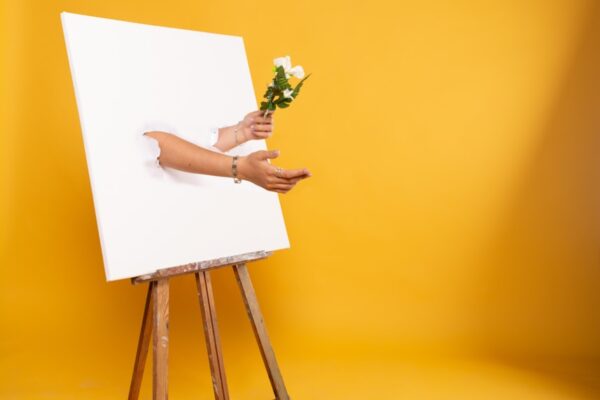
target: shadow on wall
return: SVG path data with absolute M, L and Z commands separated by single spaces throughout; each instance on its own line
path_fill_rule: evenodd
M 512 360 L 527 360 L 547 366 L 539 371 L 553 369 L 542 360 L 562 360 L 562 371 L 553 371 L 567 378 L 570 373 L 563 369 L 568 364 L 579 365 L 584 374 L 577 374 L 600 392 L 600 300 L 600 4 L 596 4 L 582 30 L 581 42 L 574 55 L 557 98 L 549 113 L 549 119 L 538 136 L 542 139 L 520 179 L 514 199 L 489 250 L 482 261 L 481 276 L 477 277 L 480 293 L 479 298 L 474 299 L 478 337 L 482 348 L 497 357 Z

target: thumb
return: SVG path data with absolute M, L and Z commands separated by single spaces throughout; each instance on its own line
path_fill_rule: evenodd
M 275 159 L 276 158 L 279 156 L 279 150 L 265 151 L 264 149 L 263 151 L 259 151 L 256 153 L 259 160 Z
M 277 158 L 280 154 L 279 150 L 274 150 L 266 152 L 268 153 L 267 158 L 272 159 L 273 159 Z

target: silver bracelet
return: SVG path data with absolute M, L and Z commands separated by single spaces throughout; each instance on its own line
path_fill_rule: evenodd
M 237 172 L 238 174 L 237 167 L 237 163 L 238 157 L 239 156 L 235 155 L 232 160 L 232 174 L 234 181 L 234 183 L 238 184 L 241 183 L 241 179 L 238 177 Z

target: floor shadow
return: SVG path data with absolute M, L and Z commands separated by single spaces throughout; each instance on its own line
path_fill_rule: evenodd
M 506 357 L 507 356 L 496 359 L 499 364 L 504 364 L 511 368 L 515 368 L 526 370 L 534 373 L 547 380 L 558 382 L 563 382 L 566 386 L 577 387 L 577 391 L 593 398 L 600 398 L 600 363 L 597 357 L 588 358 L 576 357 L 542 357 L 530 358 Z
M 478 295 L 473 302 L 476 306 L 474 322 L 479 345 L 486 352 L 563 379 L 576 381 L 600 396 L 600 289 L 600 109 L 600 3 L 595 3 L 587 16 L 587 25 L 582 28 L 581 42 L 574 55 L 558 97 L 540 136 L 541 140 L 522 176 L 514 201 L 503 220 L 499 231 L 481 262 Z M 565 357 L 570 361 L 561 368 L 556 368 Z

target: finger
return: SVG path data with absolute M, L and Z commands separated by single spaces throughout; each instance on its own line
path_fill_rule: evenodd
M 304 175 L 299 177 L 293 178 L 285 178 L 276 176 L 272 176 L 267 179 L 273 184 L 290 184 L 294 185 L 303 180 L 311 176 L 309 175 Z
M 266 117 L 266 118 L 261 115 L 259 116 L 252 117 L 253 121 L 257 123 L 266 124 L 272 124 L 273 122 L 272 118 L 270 116 Z
M 294 184 L 284 183 L 275 183 L 271 184 L 271 187 L 276 189 L 289 190 L 295 186 Z
M 272 131 L 272 125 L 270 124 L 253 124 L 251 127 L 253 131 L 258 132 L 268 132 Z
M 263 116 L 263 112 L 259 110 L 258 111 L 254 111 L 247 114 L 242 121 L 244 125 L 248 126 L 256 122 L 260 119 L 262 120 L 266 120 Z
M 258 117 L 265 118 L 270 120 L 272 117 L 274 113 L 274 110 L 257 110 L 247 114 L 247 117 L 251 117 L 253 118 Z
M 279 178 L 284 179 L 288 181 L 292 179 L 303 179 L 312 175 L 310 173 L 306 168 L 293 170 L 285 170 L 279 167 L 273 166 L 268 173 L 273 176 Z
M 290 180 L 287 179 L 274 176 L 268 179 L 269 182 L 274 185 L 283 185 L 292 184 Z
M 276 191 L 280 193 L 286 193 L 294 187 L 294 185 L 273 185 L 275 186 L 271 186 L 269 190 L 273 190 Z
M 271 151 L 264 151 L 265 155 L 265 159 L 264 157 L 263 160 L 269 159 L 273 159 L 277 158 L 280 154 L 279 150 L 273 150 Z
M 255 158 L 262 161 L 268 159 L 268 155 L 269 151 L 261 150 L 250 154 L 255 157 L 257 157 Z
M 250 155 L 261 161 L 269 160 L 270 159 L 274 159 L 278 157 L 280 153 L 279 150 L 265 151 L 267 150 L 261 150 L 253 153 Z M 274 173 L 270 171 L 270 174 L 274 175 Z
M 272 132 L 253 132 L 252 134 L 254 137 L 255 138 L 265 139 L 270 137 L 272 134 Z
M 310 172 L 305 168 L 301 168 L 303 169 L 286 170 L 282 170 L 277 176 L 288 179 L 292 179 L 294 178 L 306 176 L 310 176 Z
M 286 180 L 290 183 L 295 184 L 301 181 L 310 177 L 312 175 L 306 175 L 299 177 Z

